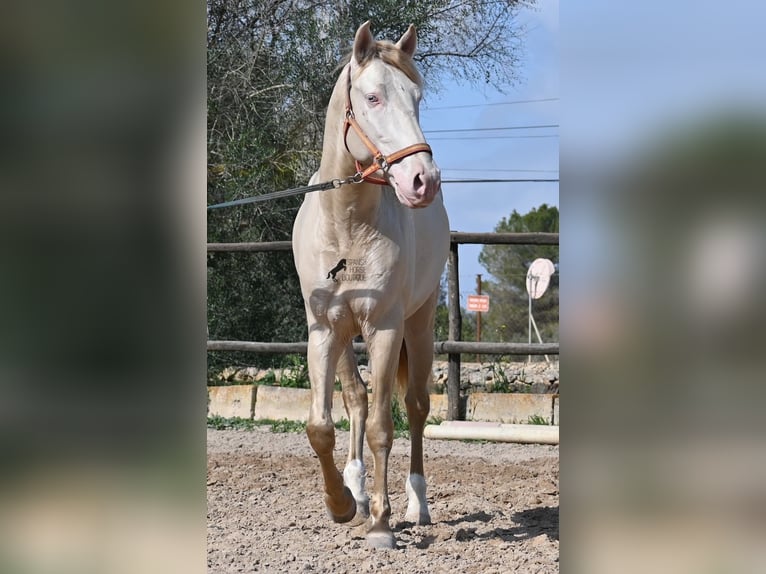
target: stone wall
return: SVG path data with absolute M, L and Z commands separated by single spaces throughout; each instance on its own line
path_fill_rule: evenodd
M 504 363 L 482 362 L 461 362 L 461 393 L 465 394 L 473 392 L 505 392 L 542 393 L 557 393 L 559 378 L 559 362 L 553 360 L 549 363 L 544 361 Z M 447 384 L 448 372 L 448 363 L 444 361 L 436 361 L 433 368 L 434 384 L 434 392 L 438 393 L 445 392 L 444 388 Z
M 558 393 L 559 373 L 559 360 L 553 360 L 549 363 L 544 361 L 507 363 L 484 362 L 461 362 L 461 394 L 469 394 L 475 392 L 512 392 L 542 394 L 547 393 Z M 223 370 L 219 377 L 222 383 L 253 383 L 261 381 L 272 373 L 278 382 L 282 377 L 294 374 L 288 369 L 265 370 L 252 367 L 239 368 L 230 367 Z M 447 361 L 435 361 L 433 365 L 433 392 L 438 394 L 446 392 L 448 365 Z M 369 368 L 365 365 L 360 365 L 360 374 L 365 382 L 369 383 L 371 376 Z

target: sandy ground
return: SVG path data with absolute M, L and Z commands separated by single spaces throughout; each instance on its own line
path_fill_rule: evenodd
M 407 503 L 404 485 L 409 459 L 409 440 L 397 438 L 390 458 L 389 493 L 392 509 L 391 523 L 398 546 L 391 550 L 369 549 L 364 538 L 366 525 L 352 527 L 333 523 L 325 513 L 319 464 L 304 433 L 272 433 L 266 426 L 253 431 L 208 431 L 207 499 L 208 503 L 208 570 L 212 573 L 249 572 L 325 572 L 340 573 L 375 572 L 500 574 L 505 572 L 550 573 L 559 572 L 559 457 L 558 446 L 425 440 L 426 476 L 432 525 L 417 526 L 402 520 Z M 349 433 L 337 431 L 336 464 L 343 469 Z M 373 463 L 367 452 L 365 463 L 370 474 Z

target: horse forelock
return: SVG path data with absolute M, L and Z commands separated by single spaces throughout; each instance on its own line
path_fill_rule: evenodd
M 411 57 L 400 49 L 392 42 L 385 40 L 379 40 L 375 42 L 375 48 L 367 54 L 363 61 L 359 62 L 361 71 L 376 59 L 380 59 L 385 63 L 392 66 L 401 71 L 414 83 L 421 89 L 423 86 L 423 80 Z M 342 69 L 345 65 L 349 63 L 352 57 L 352 51 L 349 51 L 343 58 L 339 64 L 338 70 Z

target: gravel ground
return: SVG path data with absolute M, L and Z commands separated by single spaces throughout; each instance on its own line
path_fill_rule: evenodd
M 369 549 L 364 538 L 366 525 L 354 527 L 333 523 L 325 513 L 319 464 L 304 433 L 272 433 L 266 426 L 252 431 L 208 431 L 207 499 L 208 503 L 208 570 L 212 573 L 255 572 L 325 572 L 340 573 L 375 572 L 500 574 L 505 572 L 558 573 L 559 457 L 558 446 L 425 440 L 425 466 L 432 525 L 417 526 L 402 520 L 407 505 L 404 482 L 408 468 L 409 440 L 396 438 L 390 459 L 389 492 L 392 508 L 391 524 L 398 543 L 394 550 Z M 349 433 L 337 430 L 336 464 L 343 469 Z M 373 463 L 367 451 L 365 461 L 370 475 Z

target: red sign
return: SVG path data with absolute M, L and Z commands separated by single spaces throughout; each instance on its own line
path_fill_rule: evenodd
M 468 295 L 467 300 L 467 310 L 477 312 L 489 312 L 489 296 L 485 295 Z

